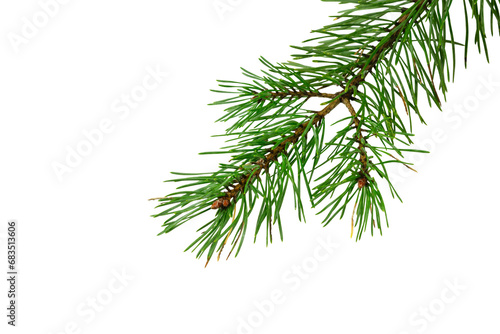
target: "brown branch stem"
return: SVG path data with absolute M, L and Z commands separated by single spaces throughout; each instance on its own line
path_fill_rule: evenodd
M 290 91 L 286 92 L 271 92 L 271 93 L 270 97 L 275 98 L 295 97 L 300 98 L 307 98 L 316 97 L 333 99 L 336 98 L 337 94 L 333 94 L 317 92 L 313 92 L 293 91 Z
M 358 148 L 360 152 L 360 159 L 359 159 L 361 163 L 360 178 L 358 181 L 358 187 L 361 188 L 365 186 L 367 182 L 367 178 L 369 175 L 368 166 L 368 162 L 367 153 L 365 147 L 365 143 L 366 141 L 362 133 L 362 129 L 361 128 L 362 124 L 358 116 L 356 111 L 347 97 L 342 97 L 342 101 L 346 106 L 350 113 L 353 118 L 354 125 L 356 126 L 357 131 L 357 136 L 356 140 L 358 143 Z

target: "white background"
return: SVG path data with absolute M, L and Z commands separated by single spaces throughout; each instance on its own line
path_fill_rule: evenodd
M 6 268 L 5 235 L 7 219 L 19 220 L 19 293 L 18 328 L 6 326 L 6 280 L 0 280 L 1 333 L 307 333 L 499 333 L 500 294 L 498 265 L 500 222 L 498 211 L 499 193 L 497 133 L 499 120 L 500 45 L 498 37 L 490 39 L 491 65 L 473 50 L 467 72 L 459 58 L 457 76 L 442 111 L 421 104 L 428 127 L 416 127 L 417 142 L 426 143 L 433 153 L 415 159 L 418 175 L 397 168 L 398 188 L 405 204 L 387 198 L 391 226 L 382 237 L 366 235 L 358 244 L 350 237 L 350 217 L 338 220 L 323 229 L 320 218 L 310 209 L 307 224 L 299 223 L 293 210 L 283 211 L 285 239 L 266 248 L 263 234 L 253 245 L 250 235 L 239 257 L 206 264 L 183 250 L 196 237 L 195 231 L 212 213 L 166 236 L 156 237 L 163 220 L 149 217 L 156 211 L 148 198 L 166 195 L 173 185 L 161 182 L 169 178 L 169 171 L 213 171 L 220 157 L 198 156 L 198 152 L 217 149 L 223 142 L 209 136 L 223 132 L 225 124 L 215 124 L 223 109 L 206 105 L 220 97 L 208 90 L 217 86 L 215 80 L 240 78 L 240 66 L 253 70 L 260 69 L 257 59 L 261 54 L 272 61 L 286 61 L 293 52 L 288 46 L 308 38 L 310 30 L 330 23 L 338 4 L 301 0 L 261 0 L 221 1 L 232 8 L 220 16 L 212 0 L 200 1 L 67 1 L 42 28 L 16 49 L 9 39 L 42 10 L 38 1 L 3 1 L 0 5 L 1 36 L 0 95 L 0 207 L 2 268 Z M 86 140 L 84 133 L 95 129 L 108 118 L 114 126 L 81 162 L 59 180 L 52 167 L 55 162 L 64 163 L 69 149 Z M 114 112 L 122 96 L 141 85 L 149 67 L 169 73 L 128 115 Z M 461 2 L 456 2 L 455 15 L 462 16 Z M 456 37 L 462 37 L 463 26 L 457 26 Z M 339 247 L 323 248 L 333 240 Z M 123 282 L 114 278 L 124 271 Z M 484 86 L 489 79 L 497 85 Z

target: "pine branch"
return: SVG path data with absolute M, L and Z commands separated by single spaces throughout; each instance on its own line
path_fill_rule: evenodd
M 200 228 L 203 232 L 187 249 L 198 250 L 197 257 L 207 252 L 207 264 L 216 251 L 218 259 L 233 233 L 230 254 L 236 249 L 236 257 L 243 243 L 251 213 L 256 210 L 259 197 L 261 206 L 256 218 L 255 240 L 265 221 L 266 241 L 272 243 L 272 226 L 278 224 L 281 241 L 283 237 L 280 213 L 287 189 L 291 185 L 299 220 L 305 217 L 301 197 L 303 184 L 313 207 L 327 202 L 319 213 L 326 214 L 323 223 L 327 226 L 336 216 L 343 217 L 350 202 L 354 201 L 351 235 L 357 225 L 357 241 L 369 225 L 372 236 L 375 228 L 382 232 L 382 217 L 387 218 L 384 201 L 375 176 L 386 181 L 393 197 L 399 197 L 390 180 L 385 164 L 396 163 L 414 170 L 404 159 L 404 152 L 424 152 L 408 148 L 412 143 L 412 114 L 424 123 L 418 107 L 419 90 L 424 92 L 430 104 L 441 105 L 441 96 L 447 93 L 446 82 L 452 80 L 455 70 L 456 46 L 464 46 L 466 62 L 469 35 L 467 6 L 471 9 L 473 19 L 476 23 L 475 44 L 487 54 L 485 26 L 485 12 L 489 8 L 492 34 L 495 20 L 500 33 L 500 12 L 496 2 L 469 0 L 465 5 L 467 30 L 465 44 L 455 42 L 450 14 L 451 0 L 356 0 L 329 0 L 356 6 L 341 12 L 331 25 L 314 31 L 318 36 L 295 48 L 301 51 L 290 63 L 273 65 L 265 59 L 260 60 L 266 68 L 260 75 L 242 69 L 249 82 L 221 81 L 219 93 L 232 94 L 230 98 L 213 103 L 217 105 L 230 105 L 219 121 L 232 122 L 225 134 L 230 145 L 210 154 L 230 154 L 232 159 L 213 173 L 173 173 L 182 177 L 170 181 L 185 183 L 177 191 L 163 198 L 155 198 L 165 210 L 156 215 L 166 217 L 161 234 L 169 232 L 188 221 L 212 209 L 217 210 L 215 218 Z M 332 124 L 340 128 L 331 140 L 325 140 L 327 118 L 341 103 L 348 110 Z M 321 110 L 314 111 L 305 109 L 306 102 L 327 99 Z M 410 124 L 410 131 L 398 112 L 401 103 Z M 333 86 L 342 88 L 335 95 L 322 91 Z M 314 179 L 315 172 L 322 170 L 322 174 Z M 306 64 L 307 59 L 315 65 Z

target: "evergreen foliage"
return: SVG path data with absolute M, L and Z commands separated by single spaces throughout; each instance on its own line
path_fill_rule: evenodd
M 304 197 L 324 216 L 324 226 L 337 217 L 351 216 L 351 237 L 354 232 L 358 241 L 369 228 L 371 234 L 388 224 L 385 203 L 379 187 L 385 183 L 393 196 L 400 199 L 391 182 L 386 164 L 402 164 L 412 169 L 404 160 L 404 152 L 424 152 L 412 149 L 412 120 L 424 121 L 418 103 L 422 93 L 431 105 L 441 106 L 441 99 L 446 96 L 448 82 L 453 81 L 458 51 L 463 51 L 466 66 L 471 34 L 478 49 L 488 57 L 486 36 L 500 30 L 499 0 L 463 0 L 466 20 L 466 37 L 461 43 L 455 40 L 450 12 L 453 0 L 322 0 L 347 5 L 328 26 L 313 31 L 314 37 L 297 47 L 293 61 L 274 64 L 263 58 L 259 59 L 264 68 L 259 74 L 242 69 L 247 80 L 243 82 L 221 80 L 219 92 L 228 96 L 215 104 L 225 106 L 225 114 L 217 121 L 229 123 L 226 133 L 227 145 L 218 151 L 204 154 L 224 154 L 230 156 L 229 162 L 221 163 L 217 171 L 197 174 L 174 173 L 178 177 L 170 181 L 180 184 L 176 191 L 158 200 L 161 211 L 153 216 L 166 218 L 161 234 L 167 233 L 207 211 L 213 211 L 216 216 L 199 229 L 201 235 L 186 249 L 197 252 L 198 258 L 206 253 L 208 261 L 230 243 L 230 253 L 238 254 L 249 228 L 256 227 L 253 233 L 254 241 L 260 231 L 266 234 L 266 242 L 272 242 L 272 232 L 276 225 L 283 241 L 283 228 L 280 213 L 286 193 L 292 192 L 299 220 L 305 220 Z M 310 101 L 320 101 L 318 110 L 309 110 Z M 336 132 L 329 136 L 327 129 L 333 125 Z M 330 93 L 335 86 L 338 92 Z

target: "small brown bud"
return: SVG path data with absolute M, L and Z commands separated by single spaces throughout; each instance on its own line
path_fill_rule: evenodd
M 358 179 L 358 188 L 360 189 L 366 186 L 367 182 L 367 179 L 365 177 L 361 177 L 363 178 Z
M 211 209 L 217 209 L 221 207 L 222 201 L 219 199 L 218 199 L 215 201 L 214 202 L 211 207 Z

